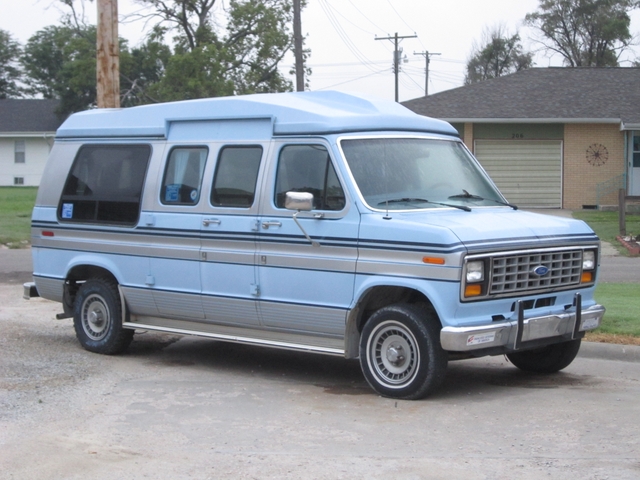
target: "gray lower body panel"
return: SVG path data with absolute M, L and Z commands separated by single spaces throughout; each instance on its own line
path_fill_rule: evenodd
M 223 325 L 186 320 L 177 320 L 157 317 L 132 315 L 129 322 L 123 323 L 126 328 L 161 331 L 171 333 L 202 336 L 224 341 L 259 345 L 287 349 L 307 351 L 318 353 L 337 355 L 344 355 L 344 337 L 312 335 L 268 329 Z

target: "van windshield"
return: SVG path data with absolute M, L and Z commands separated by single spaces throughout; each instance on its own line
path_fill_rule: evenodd
M 453 207 L 465 209 L 476 206 L 494 206 L 498 204 L 505 204 L 505 200 L 473 158 L 459 142 L 446 140 L 411 138 L 362 138 L 360 139 L 342 139 L 340 144 L 346 160 L 363 198 L 371 208 L 378 209 L 398 210 Z

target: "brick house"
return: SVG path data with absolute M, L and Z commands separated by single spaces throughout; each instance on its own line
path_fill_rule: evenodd
M 640 68 L 533 68 L 510 75 L 404 102 L 405 106 L 417 113 L 446 120 L 457 128 L 466 145 L 471 149 L 509 201 L 524 207 L 581 209 L 617 204 L 617 189 L 625 187 L 630 195 L 640 195 Z
M 59 104 L 59 100 L 37 99 L 2 99 L 0 103 L 0 186 L 39 186 L 43 170 L 57 129 L 63 121 L 56 113 Z

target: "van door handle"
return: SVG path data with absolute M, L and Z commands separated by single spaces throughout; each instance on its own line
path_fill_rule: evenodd
M 282 226 L 282 223 L 278 221 L 263 221 L 262 223 L 262 227 L 263 229 L 267 229 L 272 226 L 274 227 L 278 227 Z
M 221 224 L 221 220 L 213 218 L 207 218 L 203 220 L 203 224 L 204 226 L 208 226 L 211 224 L 217 225 Z

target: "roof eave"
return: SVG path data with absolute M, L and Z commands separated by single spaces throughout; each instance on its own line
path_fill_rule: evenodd
M 443 118 L 439 118 L 450 123 L 518 123 L 542 124 L 545 123 L 560 123 L 599 124 L 622 124 L 621 118 L 516 118 L 518 117 L 510 118 Z
M 56 132 L 54 131 L 50 131 L 22 132 L 12 132 L 2 131 L 0 134 L 0 138 L 37 138 L 50 137 L 54 137 Z

